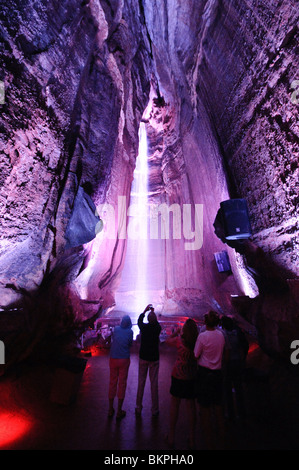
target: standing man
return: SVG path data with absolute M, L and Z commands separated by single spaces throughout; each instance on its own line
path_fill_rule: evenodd
M 159 412 L 158 385 L 159 359 L 159 338 L 161 330 L 161 326 L 158 322 L 153 306 L 150 304 L 145 309 L 138 319 L 138 325 L 140 330 L 141 340 L 139 355 L 139 363 L 138 386 L 135 412 L 137 416 L 141 415 L 143 396 L 148 371 L 151 385 L 152 411 L 152 416 L 158 416 Z M 144 323 L 145 314 L 149 311 L 148 318 L 148 323 Z
M 223 441 L 224 435 L 222 384 L 222 371 L 223 357 L 225 350 L 225 339 L 222 331 L 217 328 L 219 321 L 219 317 L 216 312 L 211 311 L 204 316 L 206 330 L 198 335 L 194 350 L 194 354 L 198 364 L 197 379 L 196 388 L 197 400 L 200 407 L 201 420 L 203 428 L 203 434 L 206 440 L 207 447 L 211 450 L 214 446 L 214 442 L 212 417 L 215 416 L 217 422 L 220 440 Z

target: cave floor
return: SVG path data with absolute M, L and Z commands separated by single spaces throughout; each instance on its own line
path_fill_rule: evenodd
M 1 399 L 0 408 L 0 449 L 25 450 L 100 450 L 104 451 L 133 450 L 158 450 L 169 451 L 165 438 L 168 426 L 170 397 L 169 391 L 171 370 L 175 357 L 175 350 L 163 343 L 161 349 L 159 380 L 160 402 L 160 415 L 154 419 L 151 415 L 150 392 L 149 379 L 147 382 L 144 397 L 144 406 L 141 418 L 135 417 L 135 402 L 137 386 L 138 362 L 137 344 L 132 352 L 127 389 L 124 407 L 128 415 L 121 421 L 107 417 L 108 406 L 107 399 L 109 375 L 109 355 L 107 350 L 94 350 L 88 361 L 74 402 L 66 405 L 60 404 L 50 399 L 56 377 L 55 371 L 39 364 L 27 364 L 0 380 Z M 225 444 L 221 446 L 216 444 L 216 449 L 239 450 L 299 450 L 298 428 L 299 406 L 297 402 L 299 387 L 298 373 L 281 365 L 274 364 L 257 348 L 252 348 L 248 355 L 246 380 L 244 385 L 247 411 L 246 420 L 226 421 L 225 428 Z M 182 402 L 176 437 L 176 450 L 188 450 L 188 429 L 184 404 Z M 198 413 L 196 450 L 205 449 L 201 433 L 200 418 Z

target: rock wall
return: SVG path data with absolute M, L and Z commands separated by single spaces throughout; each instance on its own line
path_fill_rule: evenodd
M 138 138 L 138 125 L 149 94 L 150 58 L 150 47 L 137 2 L 101 2 L 94 0 L 78 3 L 72 1 L 28 2 L 6 1 L 1 12 L 2 27 L 1 72 L 5 87 L 5 102 L 1 107 L 1 186 L 0 190 L 1 242 L 0 276 L 1 280 L 1 305 L 6 306 L 19 299 L 20 289 L 31 291 L 40 285 L 44 275 L 52 269 L 57 259 L 65 254 L 65 232 L 79 185 L 91 187 L 91 196 L 96 204 L 115 198 L 117 194 L 128 194 L 135 161 Z
M 175 109 L 183 155 L 184 166 L 190 178 L 189 187 L 204 201 L 209 213 L 216 209 L 217 201 L 228 191 L 230 197 L 242 197 L 247 200 L 253 232 L 253 251 L 242 248 L 244 263 L 254 271 L 259 290 L 246 277 L 235 275 L 241 287 L 243 279 L 257 298 L 240 297 L 234 304 L 236 311 L 256 326 L 261 344 L 272 353 L 278 352 L 288 359 L 290 343 L 298 336 L 298 238 L 298 90 L 297 72 L 298 68 L 298 9 L 294 1 L 255 2 L 209 0 L 200 2 L 164 3 L 164 9 L 158 1 L 145 1 L 145 10 L 153 46 L 157 74 L 163 96 Z M 213 293 L 222 291 L 211 274 L 204 268 L 204 273 L 208 275 L 207 283 Z M 213 243 L 209 222 L 205 233 Z M 209 259 L 209 245 L 203 252 L 203 259 Z M 209 177 L 216 182 L 215 189 L 208 182 Z M 221 187 L 225 193 L 218 193 Z M 294 280 L 285 283 L 288 278 Z M 205 292 L 210 292 L 206 285 Z
M 203 205 L 202 246 L 199 250 L 185 250 L 185 240 L 170 240 L 165 250 L 165 300 L 170 310 L 200 314 L 210 307 L 225 311 L 231 310 L 230 295 L 245 293 L 241 258 L 214 235 L 213 224 L 221 200 L 231 197 L 245 197 L 248 202 L 255 242 L 283 272 L 284 277 L 298 277 L 298 144 L 296 84 L 297 59 L 296 50 L 298 14 L 295 0 L 265 2 L 213 0 L 164 1 L 160 0 L 85 0 L 78 4 L 73 0 L 58 1 L 8 0 L 1 8 L 1 76 L 5 89 L 5 102 L 1 106 L 1 131 L 0 154 L 1 173 L 0 202 L 1 229 L 0 240 L 0 304 L 5 309 L 32 297 L 35 292 L 60 292 L 51 273 L 55 272 L 76 311 L 73 318 L 80 319 L 80 298 L 105 307 L 112 307 L 125 255 L 126 239 L 116 235 L 127 225 L 118 204 L 121 195 L 127 208 L 138 146 L 138 128 L 149 99 L 154 102 L 147 125 L 151 151 L 150 157 L 152 200 L 169 205 L 199 204 Z M 71 216 L 79 186 L 85 188 L 97 207 L 107 203 L 116 208 L 114 233 L 103 232 L 88 244 L 66 251 L 65 231 Z M 234 275 L 218 273 L 213 254 L 224 249 L 228 250 Z M 42 327 L 37 323 L 33 330 L 45 329 L 53 312 L 50 308 Z M 24 317 L 14 318 L 13 325 L 23 324 Z M 42 308 L 36 308 L 33 315 L 42 316 Z
M 223 244 L 213 233 L 213 219 L 221 201 L 229 197 L 224 170 L 222 166 L 217 143 L 210 131 L 207 117 L 203 110 L 201 121 L 189 114 L 190 122 L 182 121 L 180 99 L 177 94 L 168 102 L 158 103 L 154 101 L 147 125 L 149 144 L 149 156 L 150 172 L 149 181 L 150 205 L 156 207 L 165 204 L 170 214 L 165 223 L 170 231 L 166 240 L 162 240 L 164 247 L 165 297 L 164 312 L 200 316 L 210 308 L 215 308 L 225 312 L 231 312 L 231 294 L 242 293 L 242 288 L 234 251 Z M 225 249 L 228 250 L 234 276 L 229 273 L 219 273 L 216 264 L 214 254 Z M 178 213 L 181 217 L 178 228 L 175 224 Z M 174 97 L 177 101 L 178 107 L 173 106 Z M 167 85 L 165 81 L 163 85 L 166 90 Z
M 248 203 L 253 233 L 252 241 L 254 249 L 246 249 L 246 262 L 254 271 L 260 294 L 254 299 L 242 298 L 235 302 L 236 310 L 256 327 L 260 343 L 268 352 L 282 356 L 289 362 L 291 342 L 299 336 L 298 319 L 298 241 L 298 188 L 299 175 L 298 162 L 298 102 L 296 89 L 298 85 L 298 8 L 295 1 L 247 2 L 210 1 L 202 3 L 201 17 L 198 23 L 198 50 L 191 68 L 194 88 L 198 94 L 197 102 L 204 102 L 221 149 L 227 171 L 231 197 L 245 197 Z
M 104 202 L 114 203 L 118 195 L 129 195 L 137 149 L 139 123 L 148 99 L 151 71 L 151 52 L 142 12 L 137 1 L 73 1 L 20 1 L 9 0 L 1 8 L 1 76 L 5 89 L 5 102 L 1 106 L 1 136 L 0 151 L 1 169 L 0 209 L 1 219 L 0 264 L 1 330 L 1 339 L 7 344 L 7 358 L 24 357 L 46 332 L 58 334 L 62 324 L 70 326 L 83 320 L 86 309 L 80 300 L 81 285 L 77 286 L 73 282 L 89 263 L 90 249 L 89 245 L 66 250 L 65 232 L 71 216 L 79 185 L 87 190 L 96 206 Z M 103 291 L 108 281 L 121 266 L 124 242 L 114 239 L 97 255 L 101 273 L 95 273 L 95 282 L 91 278 L 88 299 L 100 298 L 99 284 L 102 279 Z M 68 307 L 64 303 L 73 306 L 72 320 Z
M 246 197 L 248 203 L 255 243 L 266 251 L 285 273 L 285 277 L 298 277 L 298 183 L 299 179 L 298 160 L 298 101 L 294 92 L 298 75 L 298 6 L 295 1 L 237 1 L 233 2 L 213 0 L 201 3 L 198 19 L 197 52 L 188 74 L 193 77 L 193 87 L 204 102 L 219 141 L 231 183 L 231 196 Z

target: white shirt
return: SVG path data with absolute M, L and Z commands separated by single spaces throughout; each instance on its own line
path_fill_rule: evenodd
M 225 343 L 225 339 L 223 334 L 220 330 L 216 329 L 214 330 L 207 330 L 199 334 L 196 342 L 194 350 L 194 354 L 198 361 L 198 365 L 211 369 L 221 369 L 223 352 Z

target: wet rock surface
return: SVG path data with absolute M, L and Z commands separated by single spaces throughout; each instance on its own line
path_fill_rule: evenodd
M 247 199 L 253 230 L 253 242 L 264 251 L 284 279 L 298 277 L 298 110 L 295 80 L 298 66 L 296 53 L 298 13 L 295 1 L 233 2 L 213 0 L 184 2 L 93 0 L 77 3 L 72 0 L 57 2 L 7 0 L 1 11 L 1 79 L 5 86 L 5 103 L 1 104 L 0 179 L 0 291 L 2 308 L 22 306 L 25 298 L 32 296 L 57 265 L 60 273 L 68 272 L 61 285 L 77 299 L 99 302 L 104 309 L 114 305 L 114 299 L 125 257 L 126 240 L 116 236 L 98 237 L 90 244 L 79 249 L 77 261 L 69 277 L 70 260 L 78 251 L 66 250 L 65 235 L 79 187 L 89 188 L 89 194 L 96 206 L 106 203 L 117 208 L 119 195 L 125 197 L 128 206 L 138 146 L 138 128 L 149 99 L 153 104 L 147 126 L 150 148 L 149 156 L 151 201 L 157 203 L 203 205 L 203 246 L 197 250 L 186 250 L 183 239 L 169 241 L 162 270 L 166 272 L 165 301 L 169 309 L 192 315 L 201 314 L 211 307 L 225 312 L 234 310 L 230 295 L 244 293 L 244 262 L 242 256 L 222 243 L 214 234 L 213 223 L 221 201 L 230 197 L 243 197 Z M 259 323 L 254 308 L 247 316 L 264 333 L 270 326 L 271 348 L 281 352 L 281 340 L 286 346 L 291 335 L 297 335 L 296 304 L 291 298 L 292 316 L 285 315 L 282 310 L 283 298 L 273 303 L 272 296 L 259 310 Z M 233 274 L 218 273 L 213 254 L 224 249 L 228 250 Z M 14 325 L 23 325 L 23 316 L 13 316 Z M 118 223 L 125 223 L 117 209 L 115 216 Z M 34 315 L 43 315 L 42 311 L 34 310 Z M 10 324 L 8 316 L 3 323 Z

